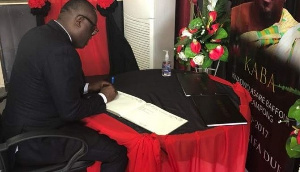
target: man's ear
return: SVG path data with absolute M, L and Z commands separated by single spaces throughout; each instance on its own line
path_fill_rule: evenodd
M 79 15 L 75 17 L 75 24 L 77 27 L 81 27 L 81 22 L 85 19 L 81 16 Z

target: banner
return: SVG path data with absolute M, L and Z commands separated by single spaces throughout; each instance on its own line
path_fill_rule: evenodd
M 232 3 L 231 16 L 231 23 L 230 58 L 228 64 L 227 78 L 233 82 L 240 82 L 250 93 L 253 99 L 250 105 L 252 118 L 248 152 L 246 167 L 249 172 L 287 172 L 298 171 L 299 166 L 296 159 L 289 158 L 286 152 L 285 147 L 286 141 L 290 134 L 294 130 L 291 126 L 295 125 L 295 121 L 287 121 L 288 110 L 300 96 L 297 94 L 300 89 L 300 25 L 293 15 L 285 7 L 285 0 L 281 0 L 266 2 L 260 0 L 256 0 L 252 2 L 245 2 L 237 4 Z M 294 8 L 297 7 L 295 2 Z

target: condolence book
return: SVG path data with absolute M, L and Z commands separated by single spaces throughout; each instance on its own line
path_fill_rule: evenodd
M 119 116 L 144 128 L 159 135 L 166 135 L 187 122 L 187 120 L 170 113 L 164 110 L 153 104 L 145 102 L 145 101 L 137 97 L 118 91 L 117 97 L 112 101 L 107 104 L 107 111 Z
M 186 96 L 201 95 L 213 95 L 217 93 L 217 89 L 216 82 L 210 79 L 207 73 L 203 72 L 204 73 L 197 73 L 187 72 L 181 73 L 181 72 L 176 74 L 179 82 L 182 88 L 182 89 Z
M 229 125 L 234 125 L 247 124 L 247 121 L 239 111 L 230 98 L 226 95 L 207 95 L 205 96 L 193 96 L 192 98 L 202 118 L 208 127 L 216 126 Z

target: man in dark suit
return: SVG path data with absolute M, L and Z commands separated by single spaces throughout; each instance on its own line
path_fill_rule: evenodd
M 84 126 L 80 121 L 82 118 L 107 111 L 105 103 L 114 99 L 117 93 L 113 86 L 109 82 L 102 81 L 92 84 L 85 84 L 80 59 L 75 48 L 82 48 L 86 46 L 90 38 L 98 32 L 97 25 L 97 17 L 95 8 L 87 0 L 69 0 L 62 8 L 57 20 L 50 21 L 48 24 L 33 29 L 26 33 L 21 40 L 18 49 L 12 72 L 8 93 L 7 104 L 3 114 L 3 127 L 4 135 L 6 139 L 23 132 L 35 130 L 42 130 L 57 129 L 65 132 L 85 140 L 89 147 L 88 153 L 81 159 L 90 160 L 97 160 L 102 162 L 101 171 L 125 171 L 128 161 L 126 148 L 119 145 L 113 140 L 104 135 L 101 135 L 95 131 Z M 28 165 L 39 165 L 64 161 L 70 159 L 70 157 L 79 146 L 77 142 L 64 139 L 38 139 L 20 144 L 15 151 L 16 162 Z M 83 95 L 88 92 L 88 93 L 94 93 L 88 96 Z

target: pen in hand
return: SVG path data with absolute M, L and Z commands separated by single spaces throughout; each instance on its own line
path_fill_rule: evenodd
M 111 78 L 111 84 L 114 84 L 115 80 L 115 77 L 113 75 Z M 115 90 L 115 93 L 118 94 L 117 90 Z
M 115 79 L 113 75 L 111 78 L 111 84 L 114 84 Z

